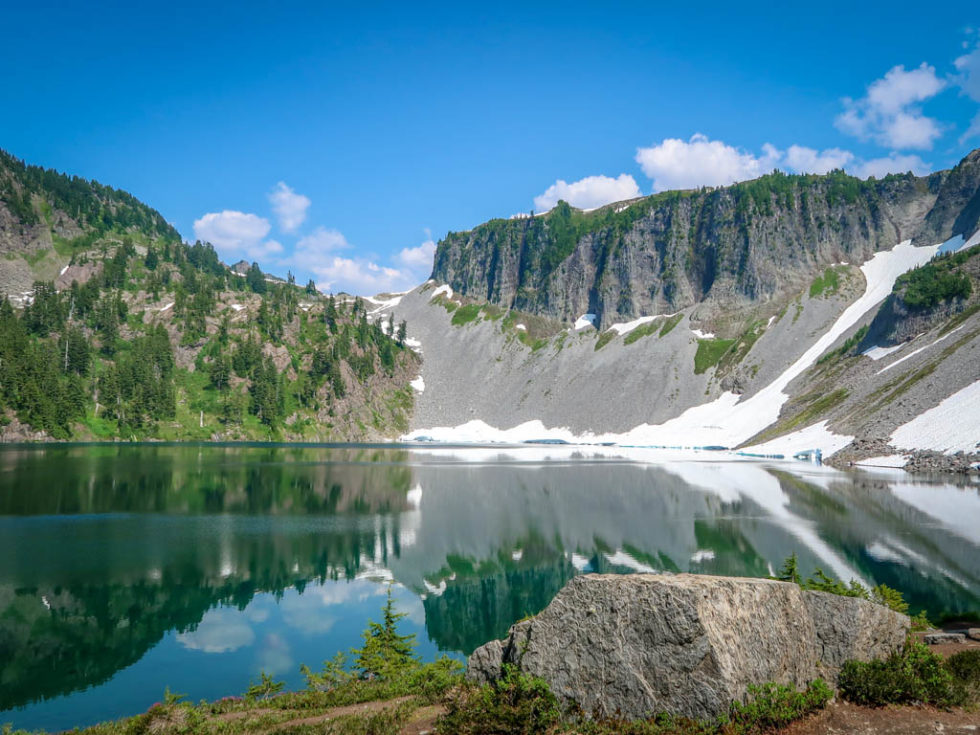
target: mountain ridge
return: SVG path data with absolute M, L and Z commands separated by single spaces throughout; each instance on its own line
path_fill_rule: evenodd
M 918 244 L 930 238 L 937 242 L 947 239 L 955 226 L 970 234 L 980 219 L 980 150 L 975 150 L 952 169 L 920 177 L 904 174 L 863 181 L 837 170 L 826 175 L 788 175 L 778 172 L 727 187 L 667 192 L 583 212 L 561 202 L 545 214 L 506 220 L 492 220 L 464 233 L 449 233 L 437 246 L 431 278 L 469 298 L 570 323 L 583 314 L 595 314 L 599 328 L 645 316 L 672 312 L 702 303 L 708 316 L 779 298 L 799 289 L 826 267 L 842 261 L 864 263 L 873 253 L 909 238 Z

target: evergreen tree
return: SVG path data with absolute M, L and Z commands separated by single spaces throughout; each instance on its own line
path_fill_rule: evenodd
M 267 285 L 263 273 L 257 263 L 253 262 L 246 275 L 246 282 L 248 286 L 254 293 L 261 294 L 266 293 Z
M 355 657 L 355 665 L 360 671 L 363 678 L 390 677 L 417 663 L 418 659 L 413 653 L 417 644 L 415 634 L 400 635 L 397 630 L 398 622 L 408 614 L 396 611 L 390 585 L 387 594 L 387 600 L 382 610 L 382 622 L 369 621 L 368 627 L 363 633 L 364 647 L 352 651 Z

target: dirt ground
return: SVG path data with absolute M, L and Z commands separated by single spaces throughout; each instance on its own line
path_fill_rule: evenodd
M 938 733 L 955 734 L 980 733 L 980 711 L 970 712 L 959 710 L 947 712 L 926 707 L 896 707 L 868 708 L 841 701 L 834 701 L 818 714 L 792 725 L 781 732 L 787 735 L 914 735 Z

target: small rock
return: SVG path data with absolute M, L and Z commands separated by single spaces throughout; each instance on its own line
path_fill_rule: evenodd
M 970 628 L 966 634 L 969 638 L 973 640 L 980 641 L 980 628 Z
M 951 633 L 943 632 L 941 633 L 934 633 L 925 635 L 923 639 L 926 644 L 933 645 L 952 643 L 964 643 L 966 639 L 965 633 Z

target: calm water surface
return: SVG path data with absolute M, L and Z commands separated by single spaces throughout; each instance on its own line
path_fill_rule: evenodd
M 613 449 L 585 450 L 565 447 L 483 448 L 99 445 L 0 448 L 0 724 L 57 730 L 140 712 L 162 698 L 165 686 L 194 700 L 240 694 L 263 670 L 299 689 L 301 662 L 317 668 L 323 660 L 360 643 L 360 632 L 378 613 L 389 584 L 425 659 L 443 652 L 462 657 L 490 638 L 502 637 L 512 622 L 542 609 L 571 577 L 582 572 L 688 572 L 765 577 L 795 550 L 806 573 L 819 567 L 835 576 L 888 584 L 903 591 L 914 608 L 936 613 L 980 609 L 980 488 L 970 482 L 918 478 L 895 472 L 840 472 L 797 463 L 722 462 L 708 452 L 695 461 L 666 461 L 663 454 L 616 456 Z

